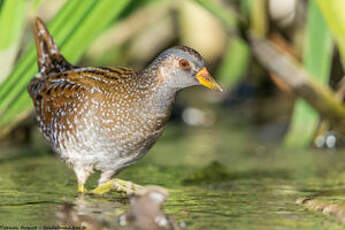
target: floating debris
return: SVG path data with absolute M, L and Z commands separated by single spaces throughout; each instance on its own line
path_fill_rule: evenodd
M 298 198 L 296 202 L 298 204 L 300 204 L 306 207 L 311 210 L 319 212 L 327 216 L 331 216 L 342 223 L 345 224 L 345 205 L 335 204 L 330 202 L 318 200 L 310 198 L 302 197 L 304 198 Z
M 185 229 L 183 224 L 178 224 L 175 219 L 165 214 L 162 209 L 163 203 L 167 200 L 168 196 L 167 190 L 161 187 L 157 186 L 146 186 L 144 190 L 130 199 L 130 210 L 125 214 L 120 216 L 118 221 L 121 226 L 127 226 L 131 229 L 144 230 L 158 230 L 163 229 L 176 230 L 180 230 Z

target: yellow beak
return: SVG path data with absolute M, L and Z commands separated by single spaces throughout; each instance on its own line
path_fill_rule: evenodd
M 220 92 L 223 92 L 223 90 L 222 88 L 214 79 L 209 73 L 206 68 L 207 67 L 203 67 L 197 74 L 196 77 L 198 80 L 200 84 L 213 90 L 216 90 Z

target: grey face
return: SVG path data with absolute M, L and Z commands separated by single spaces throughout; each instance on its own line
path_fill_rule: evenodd
M 158 68 L 162 77 L 163 77 L 164 81 L 168 86 L 178 90 L 188 87 L 200 84 L 196 77 L 199 72 L 205 67 L 205 62 L 203 58 L 194 50 L 190 48 L 182 46 L 178 46 L 169 49 L 163 52 L 158 58 L 160 63 Z
M 198 52 L 188 47 L 184 46 L 176 46 L 165 51 L 158 56 L 152 64 L 158 71 L 162 84 L 167 89 L 177 91 L 184 88 L 196 85 L 202 85 L 211 89 L 216 90 L 222 92 L 223 90 L 221 86 L 214 80 L 207 70 L 205 66 L 205 61 Z

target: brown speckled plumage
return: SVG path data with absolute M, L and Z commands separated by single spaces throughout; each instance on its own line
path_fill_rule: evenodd
M 176 92 L 183 88 L 200 84 L 194 76 L 204 67 L 205 63 L 200 54 L 188 47 L 180 46 L 165 51 L 150 65 L 141 71 L 123 67 L 112 68 L 108 67 L 77 67 L 70 64 L 63 58 L 52 38 L 41 21 L 36 18 L 35 29 L 35 35 L 40 73 L 30 83 L 28 90 L 34 102 L 35 112 L 40 128 L 45 137 L 51 142 L 53 148 L 67 164 L 73 168 L 78 178 L 79 183 L 84 184 L 91 173 L 95 170 L 102 172 L 99 184 L 104 183 L 120 170 L 133 163 L 147 152 L 161 134 L 171 112 Z M 187 59 L 188 70 L 185 63 L 181 63 L 180 59 Z

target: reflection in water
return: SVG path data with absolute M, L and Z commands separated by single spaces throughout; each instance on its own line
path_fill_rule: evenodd
M 98 230 L 105 229 L 109 229 L 108 222 L 97 219 L 88 215 L 81 215 L 78 211 L 78 210 L 74 208 L 72 204 L 68 203 L 64 203 L 61 207 L 57 213 L 57 216 L 61 222 L 61 226 L 65 226 L 60 228 L 63 228 L 68 226 L 72 228 L 71 226 L 76 227 L 81 227 L 87 229 L 94 229 Z
M 226 128 L 189 130 L 185 128 L 182 135 L 179 128 L 170 127 L 150 153 L 137 164 L 121 172 L 120 177 L 127 180 L 136 181 L 143 185 L 154 184 L 169 188 L 169 198 L 164 204 L 164 212 L 184 221 L 190 230 L 211 229 L 256 229 L 260 230 L 273 229 L 342 229 L 344 228 L 332 219 L 323 218 L 295 203 L 298 197 L 310 197 L 314 199 L 331 201 L 339 204 L 344 203 L 345 179 L 344 167 L 345 157 L 344 151 L 323 151 L 315 149 L 309 151 L 283 150 L 250 141 L 242 129 Z M 60 215 L 66 222 L 74 221 L 80 224 L 84 222 L 94 229 L 98 226 L 108 229 L 133 229 L 133 223 L 129 220 L 125 226 L 120 226 L 119 215 L 131 216 L 132 203 L 112 192 L 103 196 L 77 196 L 74 172 L 53 156 L 25 150 L 9 151 L 4 148 L 0 152 L 0 225 L 13 226 L 36 226 L 41 229 L 45 226 L 54 226 L 64 222 L 57 222 L 56 213 L 59 209 Z M 95 177 L 88 186 L 93 188 L 97 182 Z M 61 207 L 66 202 L 74 205 Z M 7 152 L 15 155 L 3 155 Z
M 70 203 L 64 203 L 57 212 L 57 216 L 61 223 L 61 226 L 70 226 L 81 227 L 87 229 L 122 229 L 155 230 L 165 229 L 170 230 L 180 230 L 184 229 L 183 224 L 179 225 L 174 218 L 167 215 L 163 212 L 162 207 L 168 196 L 167 190 L 158 186 L 147 186 L 145 189 L 135 196 L 130 197 L 130 209 L 124 214 L 120 215 L 123 211 L 121 207 L 126 199 L 115 200 L 111 201 L 97 199 L 86 196 L 79 196 L 76 200 L 74 205 Z M 106 213 L 110 213 L 113 215 L 103 215 Z

